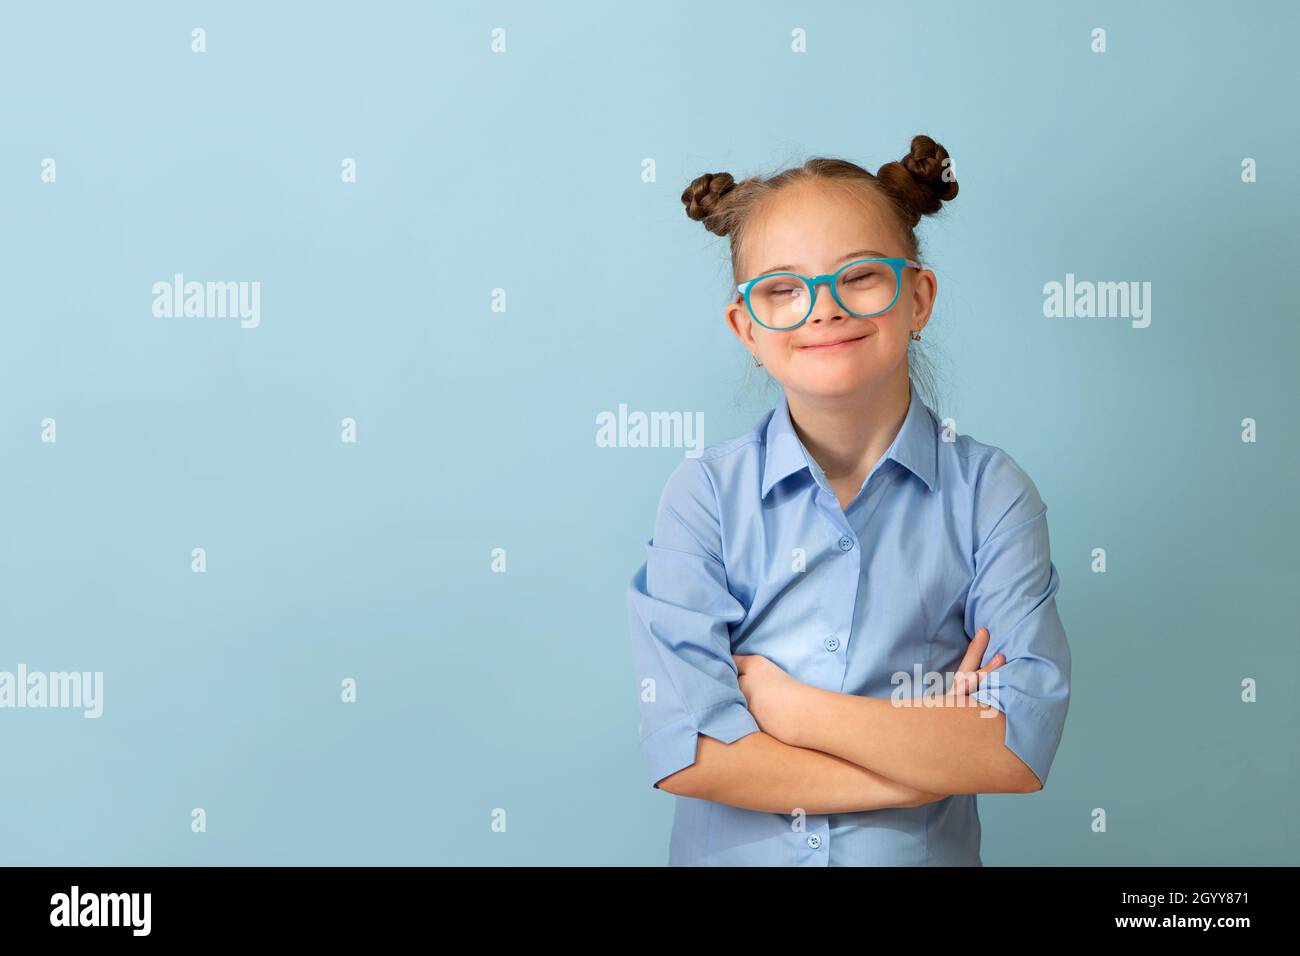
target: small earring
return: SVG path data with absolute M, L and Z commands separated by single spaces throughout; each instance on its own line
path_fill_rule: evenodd
M 754 362 L 754 367 L 759 367 L 764 364 L 758 359 L 756 354 L 753 354 Z
M 918 342 L 921 338 L 920 332 L 913 330 L 911 333 L 911 339 Z

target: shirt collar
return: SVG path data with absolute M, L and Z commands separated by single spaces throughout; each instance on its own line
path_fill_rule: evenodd
M 903 424 L 883 457 L 897 462 L 918 476 L 931 491 L 934 487 L 937 453 L 937 420 L 909 379 L 910 402 Z M 792 425 L 786 396 L 783 390 L 765 429 L 766 454 L 763 468 L 762 495 L 764 499 L 775 485 L 788 476 L 806 468 L 821 474 L 819 467 L 807 452 Z

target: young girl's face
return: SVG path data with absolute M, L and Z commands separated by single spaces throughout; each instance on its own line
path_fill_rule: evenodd
M 826 285 L 818 285 L 814 309 L 803 324 L 789 331 L 772 331 L 754 321 L 739 295 L 726 307 L 727 322 L 746 347 L 783 386 L 804 394 L 833 397 L 868 391 L 900 374 L 906 377 L 907 350 L 912 330 L 919 331 L 929 319 L 936 291 L 935 277 L 928 270 L 902 269 L 899 295 L 889 311 L 870 317 L 856 317 L 839 306 Z M 841 266 L 860 257 L 905 257 L 890 210 L 879 200 L 858 201 L 838 190 L 807 182 L 787 189 L 776 195 L 746 236 L 742 280 L 775 271 L 793 271 L 809 277 L 834 272 Z M 842 343 L 833 348 L 817 348 L 830 343 Z

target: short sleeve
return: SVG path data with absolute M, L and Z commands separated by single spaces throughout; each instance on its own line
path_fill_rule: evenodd
M 983 626 L 991 635 L 982 666 L 1000 651 L 1006 660 L 971 697 L 1006 714 L 1006 746 L 1028 765 L 1044 786 L 1060 742 L 1069 704 L 1071 656 L 1055 600 L 1061 581 L 1051 560 L 1045 505 L 1030 477 L 1000 448 L 988 461 L 979 480 L 975 513 L 975 570 L 965 609 L 965 628 L 970 636 Z
M 630 628 L 640 707 L 640 744 L 652 785 L 695 762 L 698 734 L 704 734 L 728 744 L 759 729 L 740 690 L 730 644 L 730 625 L 743 619 L 745 607 L 728 591 L 716 494 L 708 473 L 698 458 L 685 458 L 669 477 L 659 502 L 653 535 L 646 543 L 646 558 L 628 586 Z

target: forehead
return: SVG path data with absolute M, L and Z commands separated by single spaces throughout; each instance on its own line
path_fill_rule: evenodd
M 745 275 L 753 275 L 780 266 L 789 266 L 808 275 L 828 271 L 847 253 L 861 249 L 875 249 L 887 255 L 900 255 L 899 241 L 887 205 L 867 189 L 847 187 L 843 184 L 800 183 L 777 192 L 755 212 L 755 220 L 745 235 Z

